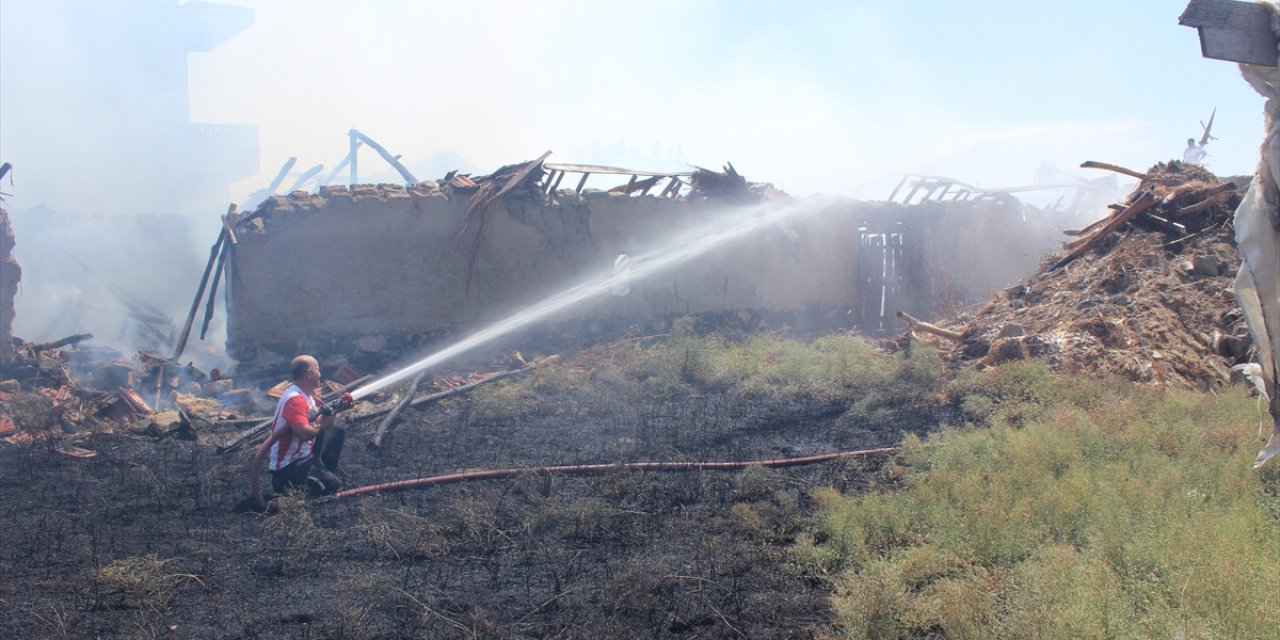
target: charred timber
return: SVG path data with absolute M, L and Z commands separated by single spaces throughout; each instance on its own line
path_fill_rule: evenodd
M 956 341 L 963 341 L 963 333 L 957 332 L 942 328 L 927 322 L 918 319 L 902 311 L 897 311 L 896 316 L 905 322 L 914 330 L 918 330 L 951 340 Z
M 93 338 L 92 334 L 87 333 L 69 336 L 53 342 L 36 345 L 33 349 L 34 352 L 52 350 L 74 345 Z
M 374 446 L 381 447 L 383 438 L 388 429 L 394 424 L 400 413 L 412 400 L 426 372 L 420 372 L 411 382 L 403 397 L 383 420 L 379 425 L 372 441 Z

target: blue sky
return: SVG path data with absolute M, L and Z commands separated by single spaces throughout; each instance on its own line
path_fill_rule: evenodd
M 750 179 L 772 182 L 793 194 L 838 193 L 868 198 L 886 197 L 901 172 L 941 174 L 989 188 L 1028 185 L 1045 162 L 1069 176 L 1102 177 L 1099 171 L 1077 169 L 1087 159 L 1141 168 L 1176 157 L 1215 107 L 1218 113 L 1207 166 L 1221 175 L 1252 173 L 1262 136 L 1262 100 L 1241 79 L 1234 63 L 1201 59 L 1196 31 L 1176 24 L 1186 0 L 1040 2 L 925 0 L 852 0 L 841 2 L 648 1 L 577 0 L 440 2 L 397 0 L 225 0 L 254 10 L 254 24 L 211 51 L 188 55 L 189 113 L 194 121 L 255 125 L 259 128 L 260 173 L 233 185 L 229 197 L 238 201 L 267 183 L 288 156 L 298 156 L 297 171 L 319 163 L 331 167 L 346 154 L 346 130 L 357 127 L 412 163 L 455 153 L 419 178 L 437 178 L 449 162 L 482 172 L 552 151 L 551 161 L 608 163 L 639 169 L 717 168 L 728 160 Z M 9 113 L 0 113 L 0 154 L 22 169 L 18 202 L 68 201 L 63 181 L 40 177 L 63 169 L 38 157 L 41 147 L 4 142 L 34 119 L 77 121 L 77 115 L 44 103 L 24 112 L 17 79 L 59 75 L 69 56 L 52 56 L 41 38 L 14 38 L 44 0 L 2 0 L 0 18 L 10 34 L 0 62 L 0 103 L 9 98 Z M 394 178 L 367 149 L 362 156 L 363 174 Z M 93 117 L 116 117 L 114 105 L 88 102 Z M 97 0 L 94 8 L 132 2 L 164 4 L 164 0 Z M 121 68 L 122 76 L 155 70 Z

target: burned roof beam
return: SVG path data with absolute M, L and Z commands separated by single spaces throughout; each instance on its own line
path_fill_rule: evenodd
M 391 155 L 386 149 L 363 133 L 352 128 L 349 132 L 352 142 L 351 164 L 352 168 L 353 184 L 355 175 L 356 159 L 355 150 L 357 146 L 356 141 L 362 142 L 372 148 L 399 173 L 409 185 L 418 184 L 419 180 L 399 161 L 398 156 Z

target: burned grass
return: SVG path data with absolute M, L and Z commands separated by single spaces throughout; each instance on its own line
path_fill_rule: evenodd
M 279 513 L 268 516 L 232 512 L 247 491 L 246 452 L 220 456 L 210 432 L 195 442 L 118 432 L 77 435 L 99 455 L 88 459 L 71 458 L 39 444 L 0 447 L 0 504 L 7 527 L 0 549 L 0 635 L 16 638 L 76 637 L 349 638 L 452 637 L 516 638 L 819 637 L 831 629 L 830 589 L 795 561 L 791 546 L 806 526 L 814 491 L 827 486 L 853 494 L 882 479 L 882 460 L 863 459 L 781 469 L 663 472 L 619 468 L 595 475 L 562 476 L 532 471 L 516 478 L 337 500 L 282 499 Z M 374 424 L 354 424 L 341 469 L 350 486 L 476 469 L 646 461 L 722 461 L 790 457 L 895 444 L 905 432 L 928 433 L 944 409 L 937 360 L 874 357 L 856 337 L 831 337 L 807 346 L 771 337 L 729 342 L 688 329 L 655 345 L 634 341 L 603 346 L 537 372 L 423 409 L 411 409 L 381 448 L 367 446 Z M 770 376 L 795 383 L 778 389 Z

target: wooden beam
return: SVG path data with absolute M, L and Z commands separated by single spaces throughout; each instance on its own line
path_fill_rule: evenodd
M 1081 168 L 1093 168 L 1107 170 L 1143 180 L 1148 180 L 1150 176 L 1118 165 L 1107 163 L 1091 161 L 1086 161 L 1081 164 Z
M 233 245 L 239 244 L 234 232 L 234 227 L 238 220 L 237 205 L 232 202 L 229 206 L 227 214 L 222 217 L 222 223 L 228 235 L 228 241 Z
M 402 398 L 385 418 L 380 423 L 373 438 L 372 443 L 375 447 L 381 447 L 384 436 L 389 427 L 394 424 L 400 412 L 413 398 L 426 372 L 418 373 L 409 385 Z
M 172 359 L 176 361 L 181 355 L 185 348 L 200 303 L 204 296 L 210 275 L 227 239 L 227 231 L 224 227 L 220 232 L 216 241 L 211 249 L 209 258 L 187 317 L 184 327 L 176 344 Z
M 1145 211 L 1155 204 L 1156 200 L 1152 192 L 1146 191 L 1124 211 L 1119 213 L 1111 219 L 1105 225 L 1086 240 L 1054 264 L 1048 271 L 1053 271 L 1067 264 L 1082 255 L 1093 247 L 1103 238 L 1113 232 L 1136 215 Z
M 910 176 L 904 175 L 902 178 L 892 191 L 887 200 L 892 202 L 899 191 L 906 182 Z
M 272 180 L 267 189 L 267 196 L 274 195 L 289 172 L 297 161 L 297 157 L 290 157 L 282 166 L 278 173 Z
M 354 135 L 354 130 L 349 131 L 349 152 L 348 156 L 349 160 L 349 185 L 353 185 L 357 183 L 358 177 L 358 150 L 361 145 L 361 140 Z
M 956 341 L 963 341 L 963 334 L 959 332 L 948 330 L 918 319 L 902 311 L 898 311 L 895 315 L 906 323 L 914 330 L 918 330 L 951 340 Z
M 915 195 L 921 188 L 921 182 L 918 180 L 904 198 L 903 204 L 910 204 L 910 202 Z
M 679 188 L 682 183 L 678 177 L 672 176 L 666 188 L 661 192 L 660 197 L 675 197 L 678 193 Z
M 323 164 L 316 164 L 298 177 L 290 187 L 285 191 L 288 193 L 301 189 L 304 184 L 322 172 L 324 168 Z
M 318 183 L 318 187 L 327 186 L 335 180 L 338 174 L 349 165 L 357 150 L 359 145 L 352 145 L 348 153 L 344 158 L 322 181 Z
M 382 146 L 358 130 L 353 129 L 348 132 L 354 142 L 362 142 L 373 149 L 401 175 L 408 185 L 418 184 L 419 180 L 401 163 L 399 162 L 398 157 L 391 154 Z M 353 182 L 355 178 L 355 169 L 356 163 L 354 153 L 352 159 L 352 169 Z
M 222 276 L 225 270 L 225 264 L 229 253 L 235 249 L 231 243 L 224 243 L 218 258 L 209 292 L 200 334 L 200 339 L 204 340 L 207 334 L 208 329 L 214 314 L 219 283 Z

